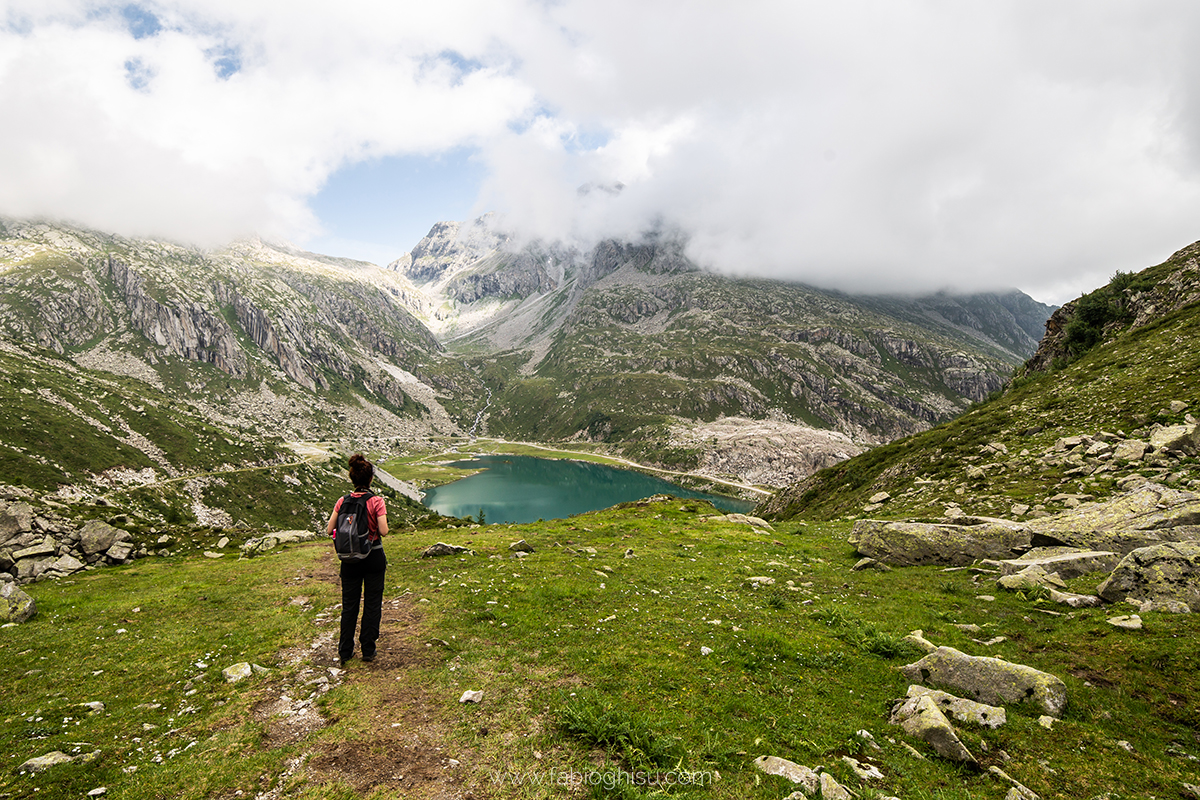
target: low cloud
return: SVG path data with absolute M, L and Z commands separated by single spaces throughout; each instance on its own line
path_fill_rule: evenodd
M 726 273 L 780 277 L 855 291 L 1022 288 L 1040 299 L 1061 302 L 1102 283 L 1114 272 L 1153 264 L 1200 236 L 1193 219 L 1200 200 L 1200 59 L 1186 37 L 1200 22 L 1200 8 L 1189 2 L 946 3 L 927 1 L 823 3 L 776 0 L 739 4 L 651 0 L 484 0 L 395 7 L 364 2 L 279 6 L 259 0 L 152 1 L 123 7 L 62 0 L 11 0 L 0 6 L 0 215 L 57 217 L 116 231 L 213 245 L 247 233 L 305 238 L 321 228 L 307 201 L 342 166 L 385 156 L 474 150 L 488 171 L 476 209 L 501 211 L 506 225 L 526 235 L 577 240 L 635 236 L 657 224 L 687 230 L 695 258 Z M 620 183 L 622 191 L 578 191 Z

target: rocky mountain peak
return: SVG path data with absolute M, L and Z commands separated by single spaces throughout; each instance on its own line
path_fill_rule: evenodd
M 417 283 L 437 282 L 445 277 L 452 277 L 459 271 L 500 248 L 510 237 L 494 230 L 495 216 L 488 214 L 466 223 L 447 221 L 435 223 L 425 237 L 406 255 L 389 264 L 389 269 L 401 272 Z

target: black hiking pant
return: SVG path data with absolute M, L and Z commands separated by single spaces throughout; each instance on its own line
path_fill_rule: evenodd
M 341 562 L 340 573 L 342 592 L 342 608 L 338 649 L 340 660 L 345 661 L 354 655 L 354 637 L 361 599 L 362 617 L 359 638 L 362 656 L 367 659 L 374 657 L 379 635 L 387 561 L 383 549 L 374 549 L 365 559 Z

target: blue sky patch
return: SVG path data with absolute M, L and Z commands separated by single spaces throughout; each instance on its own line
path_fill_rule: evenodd
M 410 250 L 438 221 L 467 221 L 486 171 L 471 149 L 460 148 L 434 156 L 410 155 L 380 158 L 345 166 L 332 175 L 319 193 L 309 203 L 328 233 L 305 243 L 306 247 L 321 252 L 334 252 L 384 265 Z
M 130 87 L 138 91 L 146 91 L 152 78 L 154 77 L 154 73 L 140 58 L 128 59 L 124 64 L 126 75 L 126 81 Z
M 163 27 L 156 15 L 144 8 L 135 4 L 130 4 L 121 8 L 120 13 L 131 35 L 136 39 L 149 38 L 159 33 Z
M 217 76 L 222 79 L 226 79 L 241 71 L 242 67 L 241 51 L 237 47 L 223 46 L 206 51 L 206 55 L 210 60 Z

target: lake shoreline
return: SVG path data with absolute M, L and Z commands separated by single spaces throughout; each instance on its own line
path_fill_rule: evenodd
M 465 478 L 429 489 L 422 501 L 424 505 L 444 516 L 520 524 L 547 519 L 562 519 L 656 496 L 669 496 L 710 504 L 725 513 L 748 513 L 756 506 L 754 501 L 690 488 L 669 481 L 659 476 L 588 460 L 567 458 L 547 458 L 522 454 L 490 453 L 463 457 L 463 461 L 450 463 L 447 467 L 481 467 Z
M 555 460 L 569 460 L 600 464 L 617 469 L 630 470 L 678 484 L 683 488 L 758 503 L 772 496 L 774 490 L 730 479 L 684 471 L 670 470 L 638 463 L 621 457 L 603 453 L 572 450 L 562 447 L 488 437 L 478 438 L 422 455 L 390 459 L 380 466 L 388 473 L 412 485 L 420 492 L 457 481 L 478 471 L 449 468 L 450 463 L 484 455 L 526 455 Z

